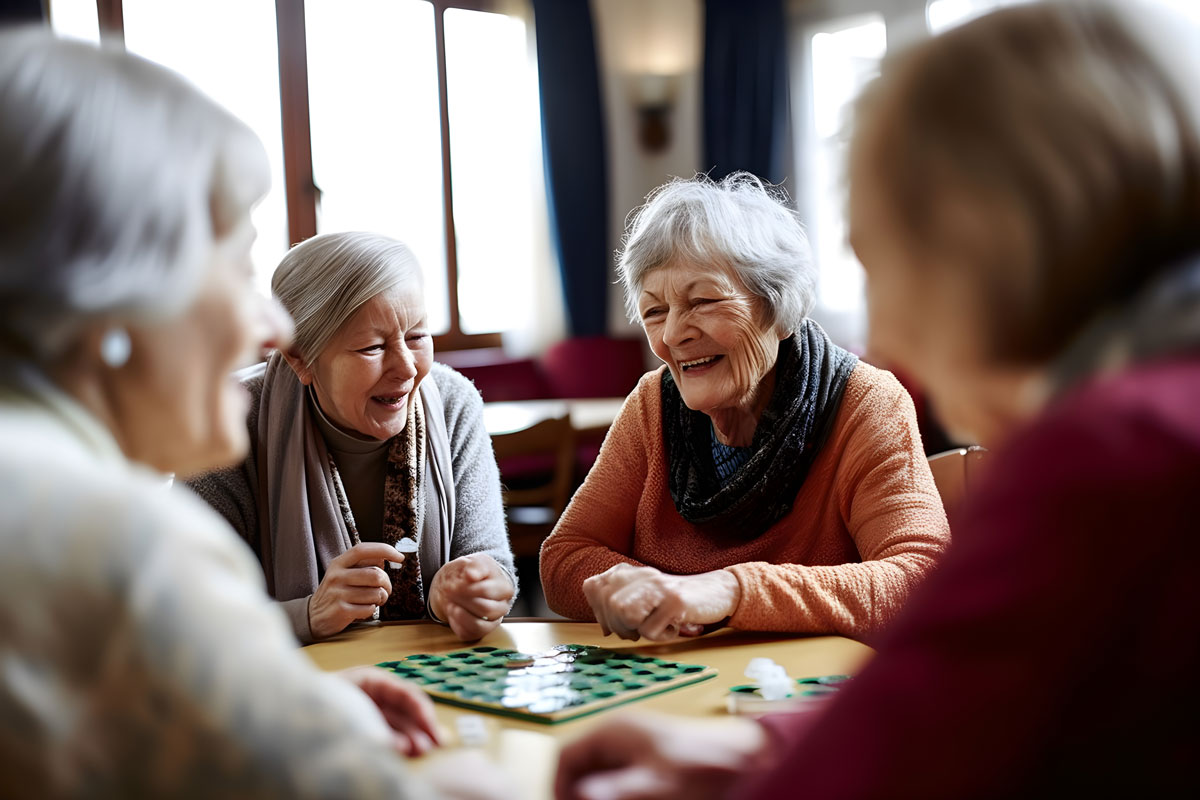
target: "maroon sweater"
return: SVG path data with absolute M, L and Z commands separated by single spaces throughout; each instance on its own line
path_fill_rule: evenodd
M 953 525 L 955 539 L 945 559 L 879 644 L 878 655 L 821 716 L 779 715 L 763 720 L 783 749 L 777 768 L 742 786 L 745 796 L 757 798 L 966 798 L 1022 796 L 1200 796 L 1200 357 L 1148 365 L 1075 389 L 996 454 L 989 473 Z

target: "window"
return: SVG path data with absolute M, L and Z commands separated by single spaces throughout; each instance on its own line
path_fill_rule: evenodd
M 931 33 L 936 34 L 969 21 L 1001 7 L 1029 2 L 1031 0 L 930 0 L 926 10 L 927 23 Z
M 270 276 L 287 249 L 287 213 L 283 183 L 283 157 L 274 8 L 272 4 L 239 0 L 176 0 L 167 4 L 158 0 L 123 0 L 124 40 L 128 50 L 179 72 L 244 122 L 255 132 L 266 148 L 271 174 L 271 190 L 251 214 L 258 235 L 251 252 L 256 269 L 256 283 L 265 294 L 270 294 Z M 237 25 L 227 24 L 235 18 Z
M 53 0 L 52 23 L 64 35 L 122 40 L 128 49 L 178 71 L 249 124 L 267 146 L 273 177 L 272 192 L 254 212 L 259 235 L 254 254 L 262 288 L 289 244 L 325 231 L 376 230 L 407 242 L 423 265 L 431 329 L 442 334 L 438 348 L 499 345 L 499 332 L 527 327 L 535 315 L 535 266 L 547 273 L 547 237 L 536 70 L 524 20 L 491 11 L 492 0 L 293 0 L 282 2 L 259 0 Z
M 868 14 L 805 25 L 801 49 L 805 59 L 804 80 L 798 82 L 806 102 L 795 104 L 806 112 L 803 122 L 798 125 L 802 173 L 810 177 L 799 200 L 820 274 L 817 307 L 813 314 L 840 344 L 861 351 L 865 344 L 864 273 L 847 241 L 844 169 L 852 103 L 866 83 L 876 75 L 887 46 L 887 29 L 883 15 Z

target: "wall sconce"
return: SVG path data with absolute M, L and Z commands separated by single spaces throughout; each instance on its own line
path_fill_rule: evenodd
M 638 140 L 643 149 L 651 153 L 663 151 L 670 142 L 670 117 L 674 104 L 678 80 L 678 76 L 663 74 L 644 74 L 633 76 L 633 97 L 638 116 Z
M 607 42 L 609 67 L 624 80 L 629 102 L 635 112 L 638 143 L 645 153 L 658 153 L 667 148 L 672 138 L 671 123 L 675 107 L 691 75 L 698 70 L 703 36 L 703 0 L 605 0 L 592 5 L 604 30 L 602 38 Z

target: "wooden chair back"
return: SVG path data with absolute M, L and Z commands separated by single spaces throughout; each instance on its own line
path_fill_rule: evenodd
M 528 428 L 508 433 L 493 435 L 492 440 L 497 460 L 500 465 L 504 502 L 513 552 L 516 557 L 536 556 L 542 541 L 550 532 L 569 500 L 574 470 L 575 454 L 575 438 L 569 415 L 542 421 Z M 533 459 L 540 456 L 552 467 L 545 474 L 546 480 L 514 489 L 508 488 L 504 473 L 505 464 L 517 459 Z

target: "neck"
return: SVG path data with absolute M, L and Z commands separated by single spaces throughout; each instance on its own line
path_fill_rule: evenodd
M 757 425 L 772 395 L 775 383 L 775 368 L 773 368 L 760 380 L 754 390 L 735 406 L 715 410 L 707 412 L 713 424 L 719 442 L 727 446 L 736 447 L 746 447 L 752 444 Z

